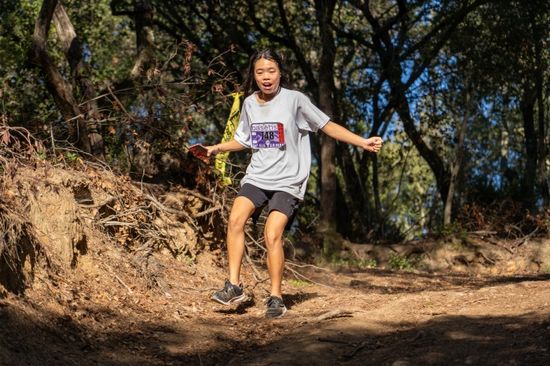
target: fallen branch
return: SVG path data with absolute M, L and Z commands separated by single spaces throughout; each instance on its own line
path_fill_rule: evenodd
M 178 189 L 188 194 L 193 196 L 210 203 L 212 204 L 216 204 L 216 202 L 212 199 L 205 196 L 199 193 L 192 190 L 187 189 L 182 187 L 179 187 Z
M 501 244 L 500 242 L 489 237 L 488 238 L 484 238 L 487 242 L 494 245 L 504 249 L 510 253 L 511 254 L 515 254 L 515 252 L 511 249 Z
M 150 201 L 155 206 L 162 211 L 177 215 L 182 215 L 189 222 L 187 223 L 191 224 L 198 232 L 199 230 L 198 226 L 193 218 L 183 210 L 177 210 L 169 208 L 165 206 L 156 199 L 153 195 L 147 194 L 144 193 L 144 197 Z
M 467 232 L 467 234 L 472 235 L 484 236 L 491 235 L 496 235 L 497 233 L 497 231 L 481 230 L 477 230 L 479 231 L 475 231 Z
M 220 206 L 216 206 L 210 208 L 195 215 L 194 214 L 194 218 L 199 218 L 207 215 L 220 210 L 223 208 Z

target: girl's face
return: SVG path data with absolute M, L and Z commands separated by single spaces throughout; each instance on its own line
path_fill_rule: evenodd
M 277 63 L 273 61 L 264 58 L 260 58 L 254 65 L 254 74 L 255 80 L 263 96 L 271 97 L 275 96 L 279 89 L 280 82 L 281 76 L 279 67 Z

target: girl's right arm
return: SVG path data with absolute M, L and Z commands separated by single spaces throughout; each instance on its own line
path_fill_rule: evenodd
M 230 141 L 223 143 L 210 146 L 205 146 L 205 147 L 208 151 L 207 155 L 209 156 L 224 152 L 231 152 L 240 151 L 246 149 L 246 147 L 242 145 L 234 139 L 230 140 Z

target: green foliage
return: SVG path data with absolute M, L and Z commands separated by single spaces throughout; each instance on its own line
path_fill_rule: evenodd
M 115 82 L 126 78 L 133 64 L 135 53 L 135 36 L 130 18 L 112 15 L 110 6 L 111 0 L 103 0 L 91 2 L 84 0 L 72 0 L 64 2 L 78 36 L 84 47 L 84 56 L 92 70 L 92 81 L 97 85 L 111 84 Z
M 66 161 L 70 164 L 74 164 L 79 158 L 79 156 L 78 154 L 74 152 L 68 152 L 70 151 L 66 152 L 65 151 L 64 157 Z
M 351 258 L 344 258 L 337 256 L 333 256 L 329 262 L 331 266 L 336 267 L 341 267 L 361 269 L 370 269 L 377 268 L 378 264 L 374 258 L 368 258 L 366 259 L 353 257 Z
M 291 279 L 287 281 L 289 285 L 295 288 L 304 288 L 312 285 L 311 284 L 309 281 L 298 279 Z
M 32 132 L 41 132 L 47 118 L 57 118 L 59 113 L 55 109 L 48 93 L 42 85 L 36 83 L 40 78 L 37 71 L 31 67 L 28 58 L 28 53 L 31 43 L 35 20 L 40 8 L 40 2 L 27 0 L 18 1 L 8 0 L 0 8 L 0 70 L 0 98 L 3 109 L 0 113 L 6 117 L 8 124 L 24 126 L 30 128 Z
M 384 217 L 390 231 L 392 227 L 398 232 L 392 235 L 396 236 L 400 233 L 404 233 L 404 239 L 409 240 L 422 236 L 430 218 L 431 210 L 430 203 L 436 201 L 434 185 L 434 178 L 428 166 L 408 140 L 404 132 L 400 131 L 395 133 L 391 140 L 385 142 L 378 158 L 381 169 L 379 174 L 380 186 L 387 188 L 382 190 L 381 197 L 385 213 Z M 390 235 L 391 231 L 385 234 Z
M 446 239 L 451 238 L 458 238 L 460 241 L 465 242 L 467 241 L 467 230 L 463 228 L 460 223 L 455 222 L 448 225 L 444 225 L 440 226 L 434 231 L 434 235 L 438 238 Z
M 376 259 L 368 257 L 366 258 L 359 256 L 352 251 L 344 249 L 339 250 L 328 253 L 323 253 L 323 257 L 320 260 L 322 265 L 327 265 L 338 268 L 343 267 L 347 268 L 364 269 L 369 269 L 376 268 L 378 265 Z M 341 238 L 339 238 L 339 242 L 338 247 L 341 248 L 343 247 Z
M 389 267 L 395 270 L 401 270 L 410 271 L 414 270 L 416 261 L 412 261 L 406 257 L 396 253 L 391 253 L 388 260 Z
M 362 269 L 371 269 L 376 268 L 378 264 L 376 260 L 374 258 L 362 259 L 357 258 L 353 258 L 349 260 L 349 266 L 354 267 L 356 267 Z
M 44 150 L 40 150 L 36 152 L 37 157 L 39 160 L 43 160 L 47 159 L 47 152 Z
M 91 80 L 99 95 L 107 163 L 125 172 L 140 171 L 164 153 L 181 152 L 181 147 L 191 141 L 210 143 L 220 141 L 231 102 L 228 96 L 242 82 L 250 51 L 264 47 L 276 47 L 284 55 L 288 74 L 293 85 L 318 103 L 321 57 L 325 40 L 321 40 L 317 10 L 325 3 L 285 1 L 283 5 L 289 28 L 280 19 L 278 1 L 266 0 L 260 5 L 253 2 L 255 19 L 251 19 L 247 1 L 217 2 L 208 1 L 178 2 L 155 1 L 155 60 L 141 80 L 129 82 L 129 74 L 136 57 L 135 25 L 131 16 L 112 16 L 109 1 L 68 0 L 63 2 L 83 47 L 83 56 L 90 68 Z M 547 1 L 535 0 L 530 2 L 489 2 L 469 13 L 464 21 L 459 21 L 445 47 L 432 55 L 432 49 L 446 29 L 432 33 L 418 49 L 411 49 L 443 19 L 455 20 L 457 7 L 466 2 L 405 1 L 409 15 L 393 25 L 390 40 L 406 34 L 401 45 L 396 41 L 390 62 L 403 82 L 412 71 L 412 65 L 424 63 L 430 65 L 412 85 L 403 85 L 413 122 L 427 148 L 437 154 L 447 169 L 455 162 L 457 133 L 465 116 L 468 112 L 464 163 L 457 178 L 455 208 L 473 202 L 492 203 L 509 197 L 521 199 L 524 167 L 528 161 L 521 99 L 533 92 L 536 72 L 542 70 L 544 97 L 541 112 L 548 110 L 550 5 Z M 382 134 L 386 141 L 376 161 L 359 149 L 349 148 L 348 166 L 338 155 L 336 173 L 344 199 L 337 201 L 340 220 L 349 221 L 349 234 L 358 235 L 355 241 L 414 239 L 430 233 L 464 240 L 465 232 L 457 225 L 440 227 L 442 207 L 440 193 L 430 166 L 416 149 L 395 112 L 396 105 L 387 105 L 393 96 L 380 57 L 386 45 L 372 44 L 372 24 L 351 2 L 337 2 L 333 18 L 335 91 L 333 95 L 338 114 L 333 117 L 359 135 Z M 43 74 L 27 60 L 34 24 L 42 2 L 27 0 L 6 0 L 0 10 L 0 118 L 9 124 L 27 127 L 37 138 L 60 147 L 66 144 L 66 125 L 46 88 Z M 319 197 L 321 193 L 319 141 L 314 138 L 314 160 L 305 200 L 300 209 L 298 220 L 301 233 L 313 231 L 319 218 Z M 396 0 L 370 2 L 369 7 L 383 24 L 399 14 Z M 69 81 L 68 68 L 52 25 L 47 46 L 59 70 Z M 329 236 L 323 238 L 326 259 L 339 252 L 338 242 Z M 119 105 L 107 88 L 123 84 L 127 87 Z M 396 268 L 407 269 L 407 259 L 394 258 Z M 463 97 L 466 88 L 471 88 L 472 106 L 466 104 Z M 243 164 L 247 156 L 231 154 L 232 163 Z M 548 116 L 545 120 L 536 120 L 544 131 L 548 130 Z M 76 162 L 76 156 L 64 154 L 65 161 Z M 144 155 L 151 160 L 138 167 Z M 357 267 L 377 264 L 356 262 Z M 540 180 L 545 181 L 544 171 L 539 171 Z M 131 11 L 133 2 L 125 2 Z M 413 51 L 404 57 L 407 48 Z

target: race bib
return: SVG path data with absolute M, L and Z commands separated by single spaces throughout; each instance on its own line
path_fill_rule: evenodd
M 266 123 L 253 123 L 251 126 L 251 136 L 252 146 L 254 149 L 271 148 L 277 148 L 285 146 L 284 131 L 284 127 L 282 123 L 278 122 L 268 122 Z

